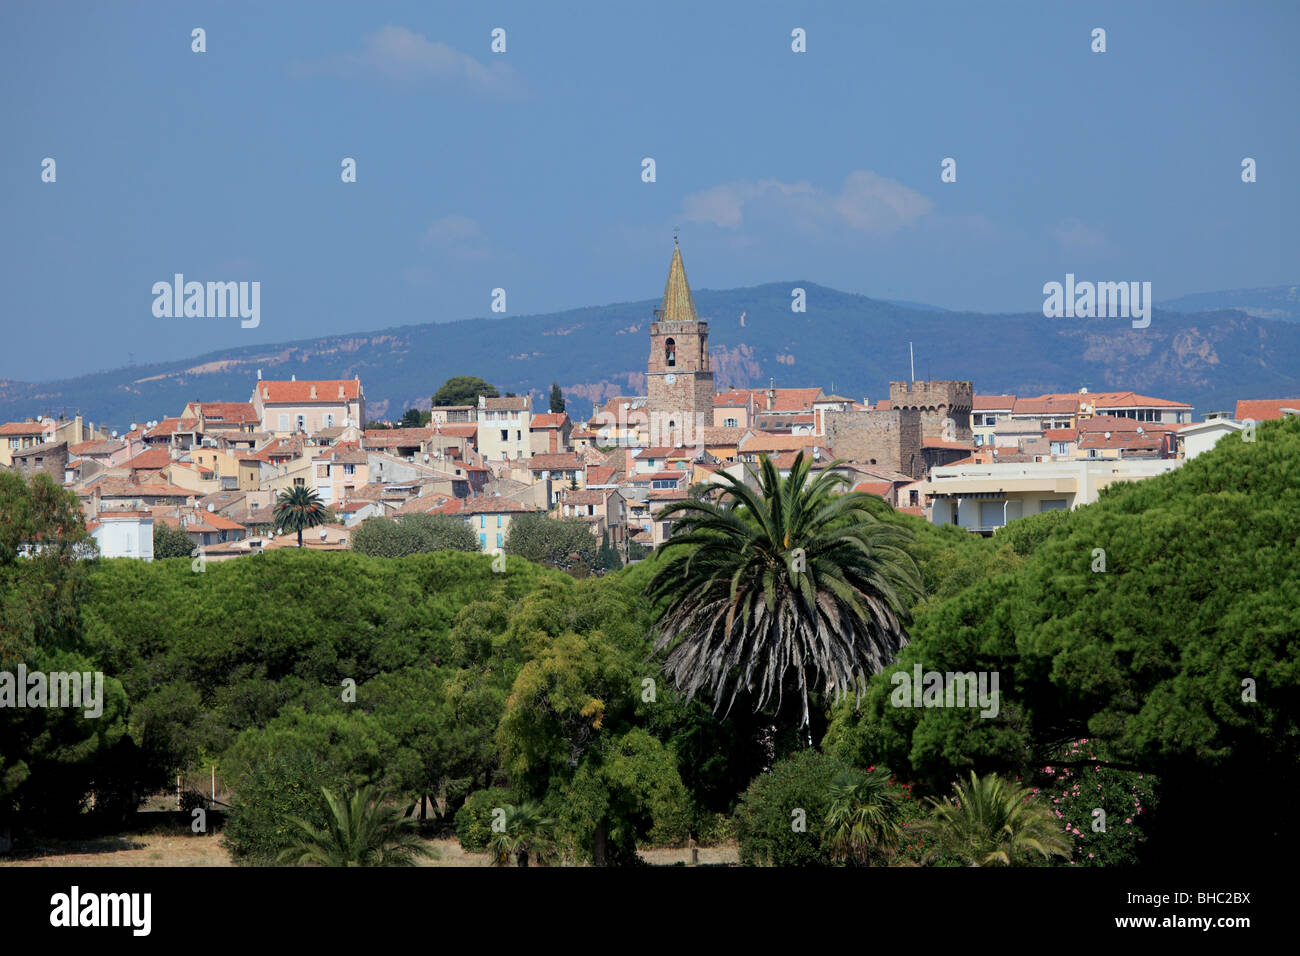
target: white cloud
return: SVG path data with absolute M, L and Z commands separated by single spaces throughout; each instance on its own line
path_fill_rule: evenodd
M 747 219 L 779 219 L 805 231 L 819 232 L 835 228 L 875 235 L 889 235 L 928 215 L 934 206 L 930 199 L 898 182 L 864 169 L 849 173 L 838 193 L 820 189 L 805 181 L 786 183 L 773 179 L 725 183 L 687 196 L 682 203 L 682 217 L 689 221 L 711 223 L 722 228 L 735 229 Z
M 297 72 L 308 75 L 326 73 L 349 75 L 379 75 L 393 82 L 412 83 L 432 82 L 493 97 L 512 98 L 522 94 L 523 86 L 514 70 L 505 63 L 495 62 L 488 65 L 439 41 L 433 41 L 404 27 L 388 25 L 364 37 L 361 51 L 332 57 L 311 63 L 295 65 Z

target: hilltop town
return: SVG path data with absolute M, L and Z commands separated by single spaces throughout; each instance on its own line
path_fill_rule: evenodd
M 303 546 L 320 551 L 348 549 L 353 530 L 368 519 L 428 514 L 464 519 L 486 554 L 501 554 L 512 519 L 531 513 L 579 519 L 624 562 L 640 557 L 672 536 L 673 519 L 660 514 L 671 505 L 707 491 L 723 471 L 747 481 L 763 455 L 785 475 L 800 454 L 845 476 L 851 489 L 878 496 L 900 511 L 986 535 L 1025 515 L 1089 504 L 1106 486 L 1166 473 L 1252 423 L 1296 413 L 1300 399 L 1241 400 L 1234 409 L 1201 411 L 1175 399 L 1114 391 L 1019 395 L 981 394 L 972 380 L 891 381 L 887 398 L 851 397 L 829 393 L 819 386 L 715 389 L 706 322 L 697 313 L 680 250 L 675 246 L 661 305 L 649 327 L 646 395 L 609 398 L 585 421 L 573 421 L 561 406 L 537 412 L 528 397 L 479 395 L 477 403 L 414 409 L 417 424 L 368 421 L 362 380 L 254 380 L 247 395 L 204 396 L 118 434 L 82 417 L 42 417 L 0 425 L 0 466 L 27 475 L 42 473 L 76 493 L 101 555 L 153 560 L 154 526 L 166 524 L 187 534 L 197 555 L 215 562 L 298 544 L 273 519 L 277 499 L 292 488 L 311 488 L 329 511 L 328 520 L 305 536 Z

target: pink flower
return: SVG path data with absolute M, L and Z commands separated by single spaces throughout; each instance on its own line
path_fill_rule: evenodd
M 1132 822 L 1132 818 L 1131 817 L 1127 818 L 1123 821 L 1127 824 L 1131 824 Z
M 1089 853 L 1088 856 L 1089 859 L 1094 858 L 1094 854 L 1093 853 Z

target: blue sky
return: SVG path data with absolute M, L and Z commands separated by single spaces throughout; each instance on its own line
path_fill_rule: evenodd
M 718 289 L 799 278 L 870 296 L 992 312 L 1039 310 L 1043 283 L 1065 277 L 1151 281 L 1156 301 L 1198 291 L 1298 282 L 1300 3 L 520 3 L 116 3 L 7 3 L 0 7 L 0 256 L 6 293 L 0 377 L 33 381 L 247 345 L 489 314 L 491 289 L 506 288 L 508 312 L 518 315 L 658 296 L 677 227 L 693 285 Z M 155 318 L 151 286 L 180 272 L 189 280 L 261 282 L 261 321 Z M 1258 182 L 1242 184 L 1239 165 L 1247 155 L 1258 162 Z M 357 183 L 340 182 L 342 158 L 356 158 Z M 957 183 L 939 181 L 944 157 L 957 160 Z M 206 30 L 207 53 L 191 52 L 191 28 Z M 1090 52 L 1092 28 L 1106 29 L 1106 53 Z M 791 52 L 793 28 L 807 30 L 807 53 Z M 491 53 L 491 30 L 506 29 L 506 53 Z M 57 182 L 41 182 L 43 158 L 55 158 Z M 657 182 L 642 182 L 642 158 L 655 158 Z

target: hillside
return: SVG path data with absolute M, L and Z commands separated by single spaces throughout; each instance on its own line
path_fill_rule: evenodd
M 1048 320 L 1037 314 L 993 315 L 909 308 L 798 281 L 725 291 L 696 290 L 698 312 L 710 320 L 716 387 L 813 384 L 858 398 L 885 396 L 889 381 L 908 377 L 908 341 L 914 342 L 917 378 L 971 378 L 980 392 L 1033 394 L 1045 391 L 1128 389 L 1191 403 L 1200 411 L 1230 407 L 1237 398 L 1300 395 L 1300 324 L 1254 317 L 1235 310 L 1190 314 L 1156 310 L 1148 329 L 1133 329 L 1127 320 L 1089 319 Z M 425 401 L 448 376 L 478 374 L 505 390 L 541 396 L 558 380 L 577 415 L 611 395 L 643 393 L 649 324 L 656 299 L 547 314 L 418 325 L 210 353 L 191 360 L 122 368 L 45 384 L 0 381 L 0 421 L 38 414 L 81 414 L 115 428 L 177 412 L 189 400 L 246 400 L 260 369 L 267 378 L 338 378 L 360 375 L 366 389 L 369 417 L 378 418 Z M 790 312 L 790 290 L 797 285 L 807 289 L 807 313 Z
M 1238 309 L 1254 317 L 1296 322 L 1300 322 L 1300 286 L 1290 285 L 1266 288 L 1231 290 L 1191 294 L 1157 304 L 1160 308 L 1187 313 Z

